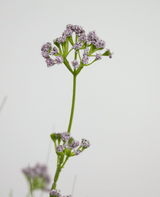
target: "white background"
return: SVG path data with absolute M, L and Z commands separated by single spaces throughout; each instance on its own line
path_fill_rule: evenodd
M 106 41 L 106 47 L 115 52 L 112 59 L 105 57 L 88 67 L 85 67 L 77 78 L 77 89 L 75 110 L 71 134 L 77 140 L 85 138 L 90 141 L 91 147 L 78 156 L 69 159 L 59 178 L 58 185 L 62 195 L 71 195 L 75 174 L 77 176 L 74 193 L 74 197 L 98 197 L 102 196 L 113 197 L 160 197 L 160 64 L 160 1 L 156 0 L 105 0 L 83 0 L 79 1 L 75 0 L 26 0 L 0 0 L 0 104 L 7 95 L 7 99 L 0 114 L 0 197 L 8 197 L 11 190 L 13 191 L 13 197 L 25 197 L 28 190 L 26 181 L 20 170 L 29 165 L 33 166 L 38 162 L 45 164 L 50 143 L 50 133 L 55 132 L 62 132 L 67 130 L 70 112 L 72 93 L 72 75 L 63 64 L 47 68 L 46 64 L 41 55 L 41 46 L 47 42 L 52 42 L 55 38 L 60 37 L 67 24 L 81 25 L 87 33 L 94 30 L 100 38 Z M 48 170 L 53 179 L 56 167 L 56 155 L 52 144 L 48 162 Z M 35 192 L 36 197 L 40 197 L 40 192 Z M 42 196 L 47 197 L 48 193 Z

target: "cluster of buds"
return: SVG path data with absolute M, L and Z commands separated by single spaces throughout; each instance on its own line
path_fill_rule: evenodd
M 58 191 L 53 189 L 54 190 L 50 191 L 50 195 L 54 197 L 73 197 L 71 195 L 63 196 L 61 196 L 61 195 Z
M 66 132 L 62 132 L 64 133 L 54 133 L 50 135 L 55 145 L 55 149 L 58 156 L 59 155 L 61 156 L 62 154 L 67 156 L 69 157 L 78 155 L 84 150 L 90 146 L 90 144 L 88 140 L 84 139 L 82 139 L 81 143 L 78 141 L 74 140 L 74 138 L 70 136 L 70 134 Z M 58 146 L 56 142 L 56 141 L 58 141 Z M 64 144 L 59 144 L 62 142 Z
M 72 25 L 70 24 L 66 26 L 66 28 L 62 34 L 62 36 L 58 38 L 53 40 L 53 44 L 56 45 L 52 47 L 52 44 L 48 42 L 41 47 L 42 56 L 46 59 L 47 67 L 50 67 L 56 64 L 59 64 L 64 63 L 67 68 L 73 73 L 73 71 L 67 59 L 66 59 L 71 50 L 73 50 L 77 53 L 79 58 L 79 63 L 76 59 L 72 61 L 72 65 L 74 69 L 83 68 L 83 66 L 87 66 L 98 60 L 102 59 L 102 56 L 107 56 L 112 57 L 113 53 L 111 53 L 109 49 L 106 49 L 104 53 L 99 53 L 93 54 L 97 51 L 102 50 L 104 49 L 106 44 L 105 41 L 99 38 L 94 31 L 89 32 L 87 35 L 82 27 L 77 25 Z M 89 57 L 95 57 L 94 62 L 93 60 L 90 64 L 89 61 Z M 72 36 L 73 32 L 74 33 L 76 37 L 75 42 L 74 44 Z M 82 59 L 79 52 L 81 50 L 82 50 L 84 51 Z M 69 49 L 69 42 L 71 46 L 71 49 Z M 55 56 L 55 59 L 51 59 L 53 58 L 50 56 Z M 77 74 L 79 73 L 77 70 Z
M 38 164 L 36 166 L 31 168 L 32 167 L 29 167 L 22 169 L 23 174 L 26 176 L 27 180 L 32 186 L 32 190 L 39 189 L 41 189 L 45 191 L 51 191 L 46 187 L 50 182 L 50 178 L 48 174 L 47 173 L 47 169 L 46 165 L 42 165 Z

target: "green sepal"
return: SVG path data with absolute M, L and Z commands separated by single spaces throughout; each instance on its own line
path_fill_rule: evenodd
M 64 160 L 64 153 L 60 158 L 60 164 L 62 164 Z
M 66 57 L 68 53 L 68 49 L 69 45 L 68 42 L 70 41 L 66 40 L 65 42 L 61 44 L 63 49 L 63 53 L 62 57 L 65 58 Z
M 59 53 L 62 54 L 62 51 L 60 45 L 57 41 L 57 38 L 56 41 L 54 43 L 58 48 L 59 49 Z
M 56 140 L 57 138 L 55 133 L 52 133 L 50 136 L 54 143 L 55 141 L 56 143 Z
M 66 156 L 69 157 L 71 156 L 71 153 L 72 149 L 68 150 L 67 148 L 67 151 Z
M 74 44 L 72 36 L 71 36 L 69 37 L 68 38 L 68 39 L 71 45 L 73 46 Z
M 61 152 L 56 151 L 56 154 L 61 157 L 65 155 L 63 154 L 65 153 Z
M 109 56 L 111 54 L 109 50 L 106 51 L 106 52 L 101 55 L 103 56 Z
M 83 41 L 83 47 L 82 45 L 81 50 L 84 49 L 86 49 L 87 45 L 86 41 L 85 44 Z
M 92 44 L 91 45 L 90 50 L 88 56 L 89 56 L 96 51 L 96 46 Z
M 70 145 L 74 139 L 71 137 L 70 137 L 68 141 L 69 146 Z
M 53 47 L 50 47 L 48 52 L 50 53 L 52 48 Z

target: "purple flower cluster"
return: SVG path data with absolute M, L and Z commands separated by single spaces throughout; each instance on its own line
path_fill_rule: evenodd
M 63 59 L 62 56 L 57 56 L 55 60 L 56 63 L 59 64 L 63 63 Z
M 66 41 L 66 36 L 64 35 L 60 37 L 57 39 L 57 41 L 60 45 L 61 44 Z
M 42 55 L 44 58 L 49 58 L 49 50 L 51 46 L 51 43 L 48 42 L 41 47 Z
M 85 139 L 82 139 L 81 146 L 81 147 L 88 148 L 90 145 L 89 141 Z
M 49 192 L 50 194 L 50 195 L 54 196 L 61 197 L 61 194 L 57 191 L 53 189 L 53 190 Z
M 96 57 L 97 61 L 98 60 L 102 59 L 102 55 L 99 53 L 97 53 L 95 57 Z
M 112 58 L 113 53 L 107 54 L 102 54 L 91 55 L 96 51 L 104 49 L 106 44 L 104 40 L 100 39 L 96 34 L 95 31 L 91 31 L 86 35 L 84 30 L 81 26 L 69 24 L 66 27 L 66 28 L 60 37 L 54 40 L 53 39 L 54 44 L 58 47 L 52 47 L 51 43 L 48 42 L 41 47 L 42 55 L 45 59 L 47 64 L 47 67 L 50 67 L 56 64 L 60 64 L 64 62 L 64 63 L 69 69 L 71 71 L 70 65 L 67 62 L 65 58 L 66 58 L 70 51 L 68 53 L 68 42 L 70 42 L 73 48 L 77 53 L 79 49 L 84 49 L 83 57 L 79 59 L 82 59 L 82 64 L 88 64 L 90 55 L 91 56 L 95 56 L 95 59 L 98 60 L 102 59 L 102 55 L 105 56 L 109 56 L 109 58 Z M 72 37 L 73 31 L 78 37 L 77 42 L 73 43 L 73 41 Z M 71 62 L 73 63 L 72 64 L 76 70 L 79 66 L 78 62 L 75 60 Z M 57 57 L 53 59 L 49 56 L 54 55 Z
M 64 132 L 59 134 L 61 135 L 61 140 L 68 141 L 70 138 L 70 134 L 66 132 Z
M 74 44 L 73 48 L 76 50 L 82 49 L 80 48 L 83 46 L 83 42 L 82 41 L 78 41 Z
M 82 139 L 81 146 L 79 142 L 80 141 L 73 140 L 75 139 L 71 137 L 69 133 L 65 132 L 61 133 L 54 133 L 54 135 L 56 138 L 57 139 L 62 140 L 64 142 L 63 145 L 60 145 L 56 146 L 56 151 L 60 153 L 64 152 L 65 154 L 64 150 L 66 149 L 70 150 L 70 149 L 74 151 L 71 154 L 71 156 L 78 155 L 84 150 L 80 150 L 80 146 L 82 148 L 88 148 L 90 145 L 89 141 L 88 141 L 84 139 Z
M 88 33 L 90 34 L 87 35 L 87 38 L 88 42 L 89 42 L 96 46 L 97 49 L 101 48 L 105 48 L 105 43 L 106 45 L 105 41 L 102 40 L 98 38 L 98 37 L 95 32 L 96 31 L 92 31 Z
M 41 181 L 42 179 L 44 183 L 43 186 L 43 190 L 48 191 L 48 188 L 47 190 L 46 185 L 50 183 L 50 177 L 47 173 L 47 167 L 48 166 L 44 165 L 37 164 L 36 166 L 31 168 L 32 167 L 29 167 L 22 169 L 23 174 L 28 178 L 30 179 L 31 183 L 33 183 L 36 178 L 37 182 L 40 178 L 41 179 L 39 185 L 40 185 L 38 188 L 38 183 L 36 188 L 32 188 L 35 189 L 39 189 L 41 188 L 42 190 L 41 183 L 42 185 L 42 181 Z
M 50 55 L 57 55 L 58 51 L 58 50 L 54 45 L 53 49 L 51 43 L 48 42 L 41 47 L 42 55 L 45 59 L 47 64 L 47 67 L 50 67 L 56 64 L 60 64 L 63 63 L 63 59 L 62 56 L 57 56 L 55 60 L 54 61 L 51 57 L 50 59 Z
M 64 148 L 64 146 L 63 145 L 59 145 L 56 147 L 58 153 L 59 152 L 63 152 Z
M 51 196 L 62 197 L 73 197 L 70 195 L 65 196 L 61 196 L 61 194 L 57 191 L 53 189 L 53 190 L 49 192 Z
M 86 54 L 83 54 L 82 60 L 83 64 L 88 64 L 89 58 Z
M 79 64 L 77 60 L 73 60 L 72 63 L 72 65 L 76 70 L 79 66 Z

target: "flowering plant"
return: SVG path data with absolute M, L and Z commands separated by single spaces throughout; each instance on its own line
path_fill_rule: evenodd
M 102 53 L 97 53 L 98 51 L 102 51 L 105 47 L 106 44 L 104 40 L 102 40 L 96 35 L 95 31 L 92 31 L 87 34 L 87 36 L 83 28 L 77 25 L 73 25 L 69 24 L 64 31 L 60 37 L 53 40 L 54 47 L 48 42 L 42 46 L 41 51 L 43 57 L 44 57 L 47 67 L 51 67 L 57 64 L 61 64 L 63 63 L 73 76 L 73 93 L 71 111 L 68 128 L 66 132 L 60 133 L 52 133 L 50 136 L 53 141 L 55 147 L 55 151 L 57 155 L 57 167 L 54 178 L 50 193 L 50 197 L 60 197 L 61 195 L 56 188 L 59 175 L 62 169 L 66 163 L 70 156 L 71 157 L 76 156 L 83 152 L 87 148 L 90 146 L 90 142 L 86 139 L 82 139 L 81 144 L 77 141 L 70 135 L 73 118 L 74 108 L 75 103 L 76 85 L 76 78 L 83 68 L 90 65 L 96 61 L 102 59 L 102 56 L 107 56 L 112 57 L 113 53 L 112 54 L 108 48 Z M 71 63 L 71 66 L 67 58 L 71 51 L 74 51 L 74 59 Z M 75 36 L 75 42 L 73 42 L 73 33 Z M 93 61 L 88 61 L 92 58 L 94 58 Z

